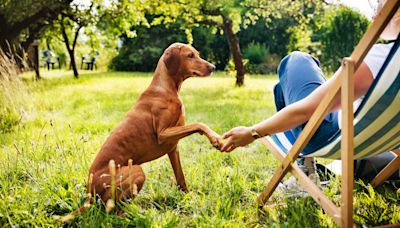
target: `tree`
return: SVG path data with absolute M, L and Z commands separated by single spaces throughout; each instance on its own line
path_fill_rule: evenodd
M 129 38 L 135 37 L 137 35 L 135 27 L 140 25 L 145 27 L 156 26 L 162 24 L 167 25 L 173 23 L 178 19 L 184 21 L 181 25 L 181 29 L 185 31 L 189 43 L 193 42 L 191 31 L 195 28 L 201 25 L 209 27 L 223 32 L 228 40 L 229 46 L 234 60 L 237 73 L 237 85 L 243 85 L 244 74 L 243 59 L 240 49 L 239 41 L 236 34 L 239 31 L 241 22 L 241 1 L 237 0 L 233 1 L 229 0 L 199 0 L 195 1 L 185 0 L 178 1 L 168 0 L 152 0 L 130 1 L 118 0 L 111 3 L 112 6 L 108 8 L 108 12 L 102 18 L 99 24 L 107 31 L 112 34 L 122 34 Z M 147 21 L 145 14 L 156 16 L 151 22 Z
M 306 22 L 312 18 L 313 13 L 321 9 L 322 0 L 285 1 L 283 0 L 276 1 L 266 0 L 261 1 L 251 0 L 174 0 L 154 0 L 128 1 L 118 0 L 113 2 L 107 13 L 102 18 L 99 24 L 107 31 L 112 34 L 123 34 L 128 38 L 137 36 L 138 27 L 144 27 L 157 26 L 162 24 L 167 27 L 179 20 L 184 22 L 179 24 L 181 24 L 181 30 L 185 31 L 189 43 L 193 43 L 193 38 L 192 31 L 199 26 L 207 26 L 216 33 L 223 33 L 226 39 L 235 65 L 236 75 L 236 84 L 239 86 L 243 85 L 245 72 L 238 34 L 241 28 L 246 28 L 249 24 L 257 22 L 262 17 L 267 24 L 271 22 L 271 18 L 278 19 L 284 16 L 291 17 L 300 24 Z M 152 15 L 151 20 L 148 21 L 146 15 Z
M 175 1 L 164 4 L 175 4 L 176 12 L 179 12 L 177 16 L 184 19 L 186 22 L 186 28 L 191 29 L 200 25 L 207 26 L 222 31 L 226 38 L 231 52 L 235 67 L 236 73 L 236 85 L 241 87 L 244 83 L 245 70 L 243 62 L 243 56 L 241 52 L 239 40 L 236 33 L 239 31 L 242 20 L 243 7 L 240 0 L 199 0 L 197 1 Z M 170 11 L 165 10 L 160 12 L 165 17 L 170 18 L 175 16 L 170 14 Z
M 100 7 L 96 7 L 102 2 L 100 1 L 93 0 L 88 3 L 80 2 L 72 3 L 69 8 L 63 11 L 58 17 L 56 24 L 54 24 L 55 32 L 60 32 L 70 58 L 70 65 L 73 71 L 75 78 L 79 78 L 79 74 L 76 63 L 75 56 L 75 49 L 78 39 L 79 34 L 84 27 L 95 24 L 98 17 L 100 11 Z
M 40 31 L 48 25 L 48 21 L 55 19 L 62 10 L 68 7 L 72 0 L 54 0 L 50 1 L 46 0 L 26 0 L 22 1 L 0 1 L 0 46 L 3 50 L 10 51 L 16 50 L 16 48 L 21 44 L 25 51 L 29 45 L 36 38 Z M 9 50 L 10 47 L 13 50 Z
M 25 55 L 28 51 L 29 46 L 33 43 L 33 41 L 39 37 L 41 33 L 48 25 L 50 21 L 56 18 L 59 13 L 64 9 L 67 8 L 72 0 L 53 0 L 49 1 L 45 0 L 26 0 L 22 1 L 0 1 L 0 48 L 11 58 L 15 59 L 15 63 L 20 70 L 27 66 L 25 63 L 31 63 L 27 65 L 29 66 L 36 65 L 31 61 L 35 54 L 30 54 L 31 58 L 25 59 Z M 38 66 L 36 66 L 36 79 L 40 78 Z
M 321 10 L 322 6 L 323 0 L 286 1 L 282 0 L 275 1 L 269 0 L 182 0 L 178 1 L 157 1 L 156 8 L 149 7 L 153 14 L 160 15 L 159 23 L 167 23 L 177 18 L 187 21 L 185 25 L 188 30 L 199 25 L 205 25 L 223 32 L 228 42 L 229 46 L 235 66 L 236 74 L 236 85 L 241 86 L 244 82 L 244 76 L 245 72 L 239 39 L 237 34 L 242 26 L 246 27 L 246 25 L 257 22 L 262 17 L 267 23 L 271 22 L 271 18 L 275 18 L 279 19 L 283 15 L 289 15 L 300 23 L 304 23 L 311 18 L 314 11 Z

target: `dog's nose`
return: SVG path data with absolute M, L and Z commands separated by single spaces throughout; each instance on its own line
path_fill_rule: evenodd
M 215 71 L 215 67 L 216 69 L 215 65 L 211 64 L 209 65 L 209 69 L 211 72 Z

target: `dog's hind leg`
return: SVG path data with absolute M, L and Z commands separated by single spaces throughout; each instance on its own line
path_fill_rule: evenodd
M 120 200 L 131 198 L 134 198 L 139 192 L 142 188 L 145 181 L 145 175 L 140 165 L 132 165 L 132 160 L 129 160 L 128 165 L 121 168 L 121 171 L 119 176 L 120 178 L 119 185 L 116 186 L 120 188 L 117 191 L 117 199 Z

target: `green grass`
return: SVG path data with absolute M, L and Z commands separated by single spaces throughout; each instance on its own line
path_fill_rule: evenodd
M 0 134 L 0 226 L 61 226 L 59 222 L 53 219 L 53 215 L 62 215 L 80 207 L 85 199 L 85 186 L 90 164 L 105 139 L 135 102 L 138 96 L 150 83 L 151 73 L 102 72 L 96 73 L 84 72 L 79 80 L 74 80 L 70 74 L 63 71 L 45 72 L 45 79 L 38 82 L 31 82 L 31 75 L 24 76 L 30 99 L 28 109 L 21 114 L 21 120 L 10 132 Z M 105 213 L 101 203 L 96 203 L 83 215 L 76 218 L 70 225 L 90 227 L 130 226 L 149 227 L 241 227 L 245 226 L 290 227 L 317 227 L 336 226 L 333 222 L 311 198 L 292 199 L 276 198 L 271 201 L 273 205 L 260 212 L 255 203 L 256 197 L 272 175 L 278 163 L 258 141 L 245 148 L 240 148 L 229 154 L 223 154 L 212 148 L 205 136 L 193 135 L 181 140 L 179 147 L 184 171 L 190 192 L 186 195 L 177 189 L 172 169 L 166 156 L 143 165 L 147 180 L 138 197 L 121 205 L 128 214 L 127 219 Z M 238 125 L 250 125 L 272 115 L 275 111 L 273 101 L 272 88 L 277 76 L 255 76 L 246 78 L 246 87 L 235 88 L 233 78 L 219 74 L 208 78 L 191 78 L 183 84 L 181 94 L 186 110 L 186 123 L 204 122 L 220 134 Z M 356 221 L 362 224 L 376 225 L 400 222 L 400 191 L 383 188 L 377 192 L 359 184 L 356 196 Z M 338 183 L 325 190 L 337 202 L 338 192 Z

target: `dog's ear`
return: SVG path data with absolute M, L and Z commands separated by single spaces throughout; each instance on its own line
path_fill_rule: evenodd
M 178 46 L 174 46 L 166 49 L 163 56 L 163 60 L 166 67 L 168 71 L 169 75 L 174 75 L 178 73 L 180 62 L 179 54 L 181 48 Z

